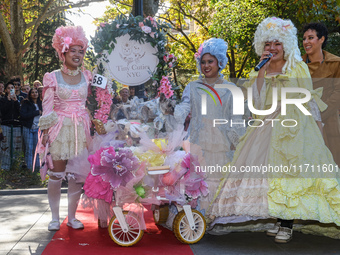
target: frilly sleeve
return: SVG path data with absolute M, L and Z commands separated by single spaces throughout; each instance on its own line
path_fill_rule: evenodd
M 54 112 L 53 107 L 54 109 L 54 96 L 56 85 L 55 74 L 53 73 L 47 73 L 44 75 L 43 82 L 43 100 L 42 104 L 43 108 L 43 112 L 42 115 L 39 120 L 39 126 L 41 130 L 44 130 L 49 128 L 55 125 L 58 121 L 58 115 Z
M 190 82 L 185 88 L 182 95 L 181 103 L 175 106 L 174 117 L 177 122 L 183 124 L 184 124 L 186 118 L 190 112 L 191 111 L 190 98 Z

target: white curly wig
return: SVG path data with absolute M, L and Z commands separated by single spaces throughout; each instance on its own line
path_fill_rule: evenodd
M 293 23 L 289 20 L 285 20 L 275 17 L 270 17 L 263 20 L 258 26 L 256 30 L 253 44 L 257 55 L 260 56 L 263 54 L 265 43 L 276 40 L 283 44 L 284 54 L 284 58 L 286 62 L 281 71 L 284 73 L 291 71 L 295 67 L 298 62 L 302 61 L 301 54 L 298 45 L 297 30 Z
M 216 58 L 218 62 L 219 70 L 219 75 L 222 77 L 221 71 L 224 69 L 228 61 L 227 55 L 227 51 L 228 45 L 223 39 L 215 38 L 210 38 L 202 43 L 199 48 L 195 55 L 196 62 L 197 68 L 200 74 L 200 78 L 202 77 L 201 64 L 201 60 L 204 54 L 208 53 Z

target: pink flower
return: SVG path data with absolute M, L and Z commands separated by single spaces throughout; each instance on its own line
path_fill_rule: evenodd
M 155 32 L 151 32 L 150 35 L 153 39 L 155 35 Z
M 169 68 L 172 68 L 173 64 L 171 63 L 169 63 Z
M 57 28 L 55 32 L 56 34 L 56 35 L 60 36 L 62 33 L 61 28 Z
M 139 27 L 142 27 L 140 28 L 144 27 L 144 23 L 143 22 L 139 22 Z
M 164 54 L 163 59 L 165 62 L 168 62 L 168 58 L 166 54 L 165 56 Z
M 105 27 L 106 25 L 106 23 L 100 23 L 101 28 L 102 27 Z
M 105 200 L 108 203 L 112 202 L 113 193 L 113 189 L 111 189 L 111 186 L 109 182 L 105 182 L 100 175 L 93 176 L 90 172 L 87 177 L 83 188 L 87 196 L 92 198 Z
M 112 103 L 112 99 L 110 94 L 108 90 L 106 89 L 96 88 L 96 100 L 98 104 L 99 107 L 100 108 L 95 111 L 94 118 L 101 120 L 104 123 L 106 123 L 108 119 L 109 111 L 110 113 L 110 108 Z
M 169 57 L 169 58 L 173 58 L 174 56 L 174 54 L 170 54 Z
M 152 32 L 150 31 L 152 31 L 150 27 L 146 26 L 144 26 L 140 29 L 142 29 L 142 31 L 148 34 Z
M 64 40 L 64 42 L 67 46 L 68 45 L 72 43 L 72 38 L 68 37 L 67 36 Z
M 105 148 L 102 147 L 93 154 L 88 157 L 88 161 L 90 162 L 91 166 L 96 165 L 101 165 L 102 152 L 103 153 L 105 151 L 110 154 L 115 155 L 115 151 L 113 147 L 109 147 Z
M 62 53 L 66 52 L 69 48 L 71 43 L 72 43 L 72 38 L 68 37 L 66 37 L 65 39 L 64 37 L 64 42 L 61 44 L 63 44 Z
M 181 163 L 181 167 L 188 169 L 184 177 L 185 183 L 185 193 L 195 199 L 202 195 L 205 196 L 209 193 L 208 186 L 206 182 L 204 181 L 205 177 L 204 173 L 199 171 L 196 172 L 196 166 L 199 166 L 198 158 L 188 153 L 183 159 Z
M 200 58 L 203 48 L 203 46 L 201 45 L 196 53 L 194 54 L 195 58 Z
M 162 93 L 167 97 L 165 98 L 169 98 L 174 94 L 171 88 L 171 84 L 170 81 L 169 81 L 167 76 L 162 76 L 162 78 L 160 82 L 161 86 L 158 88 L 159 92 L 159 94 Z

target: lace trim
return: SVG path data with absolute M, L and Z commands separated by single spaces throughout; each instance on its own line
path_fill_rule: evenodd
M 53 142 L 50 147 L 50 152 L 52 156 L 53 160 L 65 160 L 73 158 L 75 156 L 76 148 L 76 142 L 77 144 L 77 155 L 79 156 L 87 146 L 86 145 L 86 136 L 84 128 L 82 123 L 77 124 L 77 141 L 75 141 L 75 128 L 74 124 L 70 118 L 65 117 L 61 128 L 56 138 Z
M 252 203 L 239 203 L 237 202 L 229 204 L 222 205 L 218 205 L 217 210 L 213 209 L 210 215 L 212 215 L 216 217 L 223 217 L 236 215 L 238 216 L 242 215 L 262 217 L 269 218 L 270 216 L 268 210 L 268 204 L 264 203 L 259 203 L 259 201 L 255 201 Z
M 317 104 L 315 100 L 316 99 L 313 99 L 309 101 L 308 104 L 310 108 L 311 112 L 312 115 L 315 120 L 316 121 L 320 121 L 321 123 L 321 115 Z
M 52 111 L 50 114 L 46 115 L 40 117 L 39 122 L 39 127 L 42 131 L 43 130 L 47 129 L 57 124 L 58 120 L 58 116 L 56 112 Z
M 232 144 L 236 147 L 236 146 L 239 142 L 239 136 L 234 130 L 230 130 L 232 131 L 227 132 L 227 135 Z
M 56 71 L 56 76 L 58 84 L 59 87 L 68 89 L 73 90 L 77 90 L 84 86 L 87 86 L 87 82 L 86 81 L 83 72 L 81 76 L 81 80 L 78 84 L 74 85 L 70 85 L 65 82 L 63 78 L 60 70 L 59 69 L 57 73 Z
M 268 197 L 267 196 L 268 187 L 264 186 L 258 186 L 254 185 L 256 186 L 239 187 L 231 188 L 226 191 L 223 192 L 223 200 L 224 200 L 236 197 L 241 198 L 239 197 L 246 198 L 264 197 Z

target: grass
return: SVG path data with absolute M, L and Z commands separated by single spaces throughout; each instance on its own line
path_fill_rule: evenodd
M 19 167 L 21 168 L 13 168 L 10 170 L 5 170 L 1 169 L 0 172 L 0 189 L 16 189 L 35 188 L 39 188 L 46 187 L 47 184 L 46 179 L 43 183 L 41 180 L 39 172 L 34 172 L 34 173 L 29 169 Z
M 24 156 L 23 152 L 15 152 L 10 170 L 5 170 L 1 168 L 0 173 L 0 189 L 14 189 L 37 188 L 47 187 L 47 181 L 42 182 L 40 176 L 39 170 L 37 170 L 32 174 L 32 170 L 23 167 L 24 163 Z

